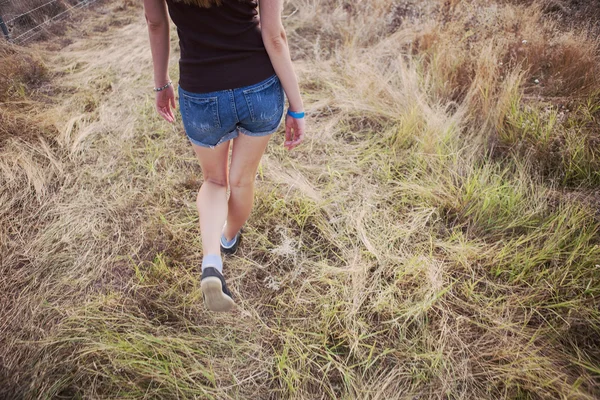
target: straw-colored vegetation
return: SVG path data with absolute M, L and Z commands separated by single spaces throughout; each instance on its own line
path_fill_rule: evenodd
M 70 22 L 77 21 L 88 11 L 90 5 L 104 2 L 109 0 L 0 0 L 0 14 L 5 22 L 11 38 L 16 39 L 18 43 L 50 39 L 60 43 L 70 43 L 71 39 L 64 36 L 68 28 Z M 58 36 L 63 38 L 60 40 L 56 40 Z M 77 13 L 73 11 L 81 11 Z
M 259 172 L 255 207 L 239 256 L 226 259 L 225 274 L 240 307 L 231 315 L 206 312 L 199 288 L 200 244 L 194 198 L 201 181 L 200 170 L 179 123 L 172 126 L 159 120 L 153 109 L 151 63 L 142 11 L 134 2 L 108 2 L 74 31 L 65 33 L 74 41 L 57 53 L 51 43 L 39 43 L 30 49 L 2 45 L 0 139 L 0 398 L 392 399 L 592 399 L 600 397 L 600 243 L 599 230 L 600 84 L 599 43 L 592 33 L 595 8 L 577 8 L 567 1 L 535 2 L 472 0 L 393 1 L 287 0 L 284 19 L 308 112 L 309 135 L 305 144 L 289 155 L 283 148 L 281 131 L 273 140 Z M 176 79 L 176 37 L 171 74 Z

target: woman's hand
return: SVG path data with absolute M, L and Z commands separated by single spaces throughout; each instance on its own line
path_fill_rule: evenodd
M 285 122 L 286 128 L 284 147 L 285 147 L 289 150 L 291 150 L 300 144 L 304 140 L 305 132 L 305 118 L 298 119 L 286 114 L 286 118 Z
M 170 85 L 165 89 L 156 93 L 156 108 L 159 114 L 168 122 L 173 123 L 175 119 L 173 111 L 176 107 L 175 95 L 174 90 L 172 85 Z

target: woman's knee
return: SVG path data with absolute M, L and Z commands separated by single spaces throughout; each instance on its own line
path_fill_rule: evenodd
M 253 186 L 256 178 L 255 174 L 243 173 L 234 173 L 230 174 L 229 179 L 229 184 L 232 189 L 239 188 L 249 187 Z
M 218 186 L 227 187 L 228 185 L 228 180 L 226 176 L 207 176 L 205 177 L 204 178 L 204 183 L 210 183 Z

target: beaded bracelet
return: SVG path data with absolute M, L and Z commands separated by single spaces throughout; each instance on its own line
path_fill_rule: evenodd
M 168 81 L 168 82 L 165 86 L 158 88 L 156 88 L 152 89 L 156 92 L 159 92 L 164 90 L 172 84 L 172 81 Z
M 287 114 L 296 119 L 300 119 L 304 118 L 305 114 L 305 112 L 294 112 L 292 111 L 288 108 Z

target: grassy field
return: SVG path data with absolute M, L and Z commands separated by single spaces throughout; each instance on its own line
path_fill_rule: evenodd
M 204 310 L 199 284 L 201 254 L 195 196 L 203 179 L 179 120 L 174 126 L 161 121 L 153 109 L 151 62 L 143 13 L 137 1 L 106 1 L 59 37 L 24 48 L 0 44 L 0 399 L 156 399 L 595 399 L 600 397 L 600 53 L 594 21 L 600 7 L 567 1 L 465 0 L 400 1 L 286 0 L 284 21 L 308 113 L 309 139 L 293 153 L 284 151 L 282 130 L 273 139 L 259 171 L 255 206 L 238 256 L 226 258 L 225 273 L 239 306 L 233 314 L 214 314 Z M 173 30 L 172 78 L 177 78 L 177 41 Z
M 0 5 L 0 15 L 5 23 L 11 39 L 20 45 L 33 41 L 56 39 L 58 35 L 63 41 L 70 40 L 64 36 L 69 27 L 69 22 L 80 19 L 89 10 L 89 6 L 93 3 L 88 3 L 84 0 L 1 0 Z M 97 0 L 87 0 L 96 2 Z

